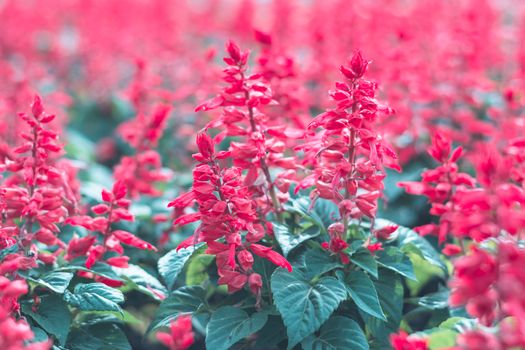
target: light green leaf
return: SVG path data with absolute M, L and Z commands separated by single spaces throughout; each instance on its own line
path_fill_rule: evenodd
M 199 254 L 193 256 L 188 263 L 186 274 L 186 278 L 185 285 L 199 285 L 205 281 L 209 278 L 208 274 L 206 271 L 208 267 L 213 261 L 216 257 L 214 255 L 204 254 Z
M 428 344 L 430 350 L 437 350 L 441 349 L 450 348 L 454 346 L 456 342 L 456 338 L 458 333 L 451 330 L 442 329 L 432 332 L 428 338 Z

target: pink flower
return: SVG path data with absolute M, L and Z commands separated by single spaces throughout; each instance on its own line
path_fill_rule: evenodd
M 422 338 L 414 337 L 409 336 L 405 331 L 401 331 L 397 334 L 392 334 L 390 337 L 390 342 L 394 350 L 428 350 L 428 341 Z
M 169 327 L 170 329 L 170 333 L 166 333 L 162 332 L 157 333 L 157 339 L 171 350 L 185 350 L 189 348 L 194 342 L 194 336 L 192 328 L 191 316 L 180 316 L 174 321 L 172 321 Z

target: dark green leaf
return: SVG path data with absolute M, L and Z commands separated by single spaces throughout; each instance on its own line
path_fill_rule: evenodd
M 265 325 L 257 334 L 257 340 L 254 348 L 262 350 L 274 349 L 277 345 L 285 340 L 287 336 L 286 332 L 286 328 L 280 316 L 268 315 L 268 320 Z
M 79 284 L 75 286 L 74 293 L 67 291 L 64 295 L 64 299 L 67 303 L 84 311 L 122 311 L 118 304 L 124 302 L 124 297 L 121 291 L 101 283 L 90 283 L 88 284 Z
M 326 232 L 327 229 L 331 224 L 340 220 L 339 209 L 337 205 L 333 202 L 325 199 L 320 198 L 315 201 L 313 210 L 321 220 Z
M 365 272 L 357 270 L 355 271 L 351 271 L 347 279 L 347 286 L 348 292 L 356 304 L 361 310 L 374 317 L 384 320 L 387 320 L 380 305 L 377 293 L 374 284 Z
M 444 272 L 447 268 L 441 259 L 440 255 L 426 239 L 407 227 L 399 226 L 395 233 L 396 239 L 396 243 L 400 249 L 406 252 L 411 251 L 415 251 L 430 263 L 441 268 Z M 384 219 L 376 219 L 376 228 L 378 228 L 390 225 L 396 225 L 394 223 Z
M 88 327 L 78 328 L 71 333 L 66 344 L 66 348 L 70 350 L 131 350 L 131 347 L 126 337 L 126 336 L 118 326 L 114 324 L 100 323 Z
M 67 288 L 70 282 L 74 275 L 73 273 L 69 272 L 52 272 L 45 275 L 41 278 L 35 281 L 36 283 L 49 289 L 59 294 L 63 294 Z
M 259 312 L 249 315 L 244 311 L 238 308 L 231 306 L 224 306 L 213 312 L 207 326 L 206 345 L 207 349 L 222 350 L 230 349 L 230 347 L 246 337 L 258 331 L 265 325 L 268 316 L 266 312 Z
M 117 273 L 128 281 L 128 285 L 132 286 L 134 290 L 135 289 L 157 300 L 161 300 L 160 299 L 159 295 L 165 296 L 168 292 L 159 280 L 153 276 L 137 265 L 129 264 L 129 267 L 125 268 L 114 268 Z
M 339 257 L 332 255 L 328 252 L 324 250 L 318 249 L 309 249 L 298 259 L 301 261 L 300 265 L 294 265 L 294 267 L 298 266 L 305 278 L 309 279 L 335 269 L 338 268 L 342 268 L 343 264 L 339 261 Z
M 60 344 L 64 344 L 68 335 L 71 323 L 71 314 L 67 306 L 60 296 L 51 294 L 51 295 L 41 296 L 40 304 L 37 306 L 35 311 L 33 311 L 33 305 L 29 303 L 22 304 L 22 310 L 24 314 L 29 316 L 41 327 L 49 334 L 55 337 Z
M 312 283 L 304 278 L 300 273 L 295 271 L 291 273 L 281 269 L 277 269 L 273 274 L 271 280 L 271 284 L 274 297 L 274 302 L 282 317 L 287 329 L 288 339 L 288 349 L 292 348 L 306 337 L 316 331 L 330 316 L 335 310 L 341 302 L 347 298 L 347 293 L 345 285 L 340 281 L 333 277 L 323 277 L 316 282 Z
M 81 271 L 90 272 L 103 277 L 114 280 L 119 281 L 123 281 L 115 272 L 111 266 L 105 263 L 101 262 L 97 262 L 93 265 L 91 269 L 85 268 L 85 258 L 78 258 L 69 263 L 69 265 L 55 270 L 55 272 L 70 271 Z
M 291 206 L 287 206 L 287 210 L 295 212 L 311 222 L 321 229 L 323 232 L 327 232 L 322 219 L 315 210 L 310 210 L 311 201 L 309 197 L 300 197 L 295 199 L 291 200 Z
M 367 248 L 361 248 L 352 254 L 350 258 L 351 262 L 360 267 L 364 270 L 369 273 L 373 276 L 377 278 L 378 272 L 377 262 L 375 258 Z
M 373 349 L 389 349 L 390 345 L 388 340 L 389 336 L 392 332 L 397 332 L 402 318 L 403 304 L 403 288 L 400 276 L 390 270 L 380 269 L 378 279 L 373 282 L 377 292 L 381 307 L 387 318 L 386 322 L 362 312 L 360 312 L 369 330 L 373 336 Z
M 0 251 L 0 262 L 8 255 L 14 253 L 18 251 L 19 247 L 17 244 L 15 244 L 1 250 Z
M 377 259 L 377 263 L 386 268 L 396 272 L 412 280 L 417 281 L 416 275 L 415 275 L 412 263 L 409 257 L 395 247 L 385 247 L 385 249 L 381 251 L 376 252 Z
M 339 316 L 333 316 L 322 326 L 318 336 L 313 335 L 307 338 L 302 343 L 303 350 L 368 350 L 369 348 L 367 340 L 362 330 L 356 322 L 350 318 Z
M 315 226 L 311 226 L 305 229 L 299 227 L 293 230 L 284 224 L 274 223 L 273 226 L 274 234 L 282 250 L 285 257 L 295 248 L 303 242 L 314 237 L 318 236 L 320 232 L 319 228 Z
M 200 286 L 185 286 L 175 291 L 160 304 L 154 319 L 150 325 L 148 331 L 149 332 L 160 327 L 168 326 L 171 321 L 175 319 L 181 314 L 189 314 L 198 311 L 205 303 L 205 297 L 206 293 L 205 289 Z
M 179 274 L 183 269 L 186 263 L 195 252 L 199 248 L 193 247 L 184 248 L 177 251 L 177 249 L 173 249 L 161 258 L 159 259 L 158 264 L 158 269 L 160 274 L 163 278 L 169 290 L 173 289 L 177 278 Z

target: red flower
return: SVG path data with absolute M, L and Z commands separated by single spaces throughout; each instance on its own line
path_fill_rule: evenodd
M 397 334 L 392 334 L 390 337 L 390 342 L 394 350 L 428 350 L 428 341 L 425 339 L 414 337 L 409 336 L 406 332 L 401 331 Z
M 176 321 L 171 322 L 170 327 L 170 333 L 166 333 L 162 332 L 157 333 L 157 339 L 171 350 L 184 350 L 189 348 L 194 342 L 194 336 L 192 328 L 191 316 L 179 316 Z
M 288 261 L 284 257 L 278 253 L 272 250 L 272 248 L 264 246 L 257 244 L 252 244 L 248 247 L 253 253 L 270 261 L 276 265 L 286 269 L 290 272 L 292 271 L 292 267 Z

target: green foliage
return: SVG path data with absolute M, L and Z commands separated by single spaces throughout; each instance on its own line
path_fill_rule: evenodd
M 183 269 L 187 262 L 196 251 L 198 248 L 193 247 L 189 247 L 178 250 L 174 249 L 169 252 L 158 260 L 158 269 L 160 274 L 163 278 L 169 290 L 173 289 L 178 276 Z
M 367 274 L 361 271 L 351 271 L 346 281 L 346 287 L 351 298 L 362 311 L 374 317 L 384 320 L 386 320 L 386 316 L 383 313 L 375 287 L 371 279 L 367 275 Z
M 117 325 L 109 323 L 99 323 L 88 326 L 76 328 L 70 335 L 65 348 L 72 350 L 131 350 L 131 347 L 125 335 Z
M 75 286 L 74 293 L 67 291 L 64 295 L 64 300 L 70 305 L 78 308 L 84 311 L 121 311 L 119 304 L 124 302 L 124 297 L 121 291 L 101 283 L 91 283 L 87 284 L 79 284 Z
M 289 349 L 317 330 L 330 316 L 335 310 L 341 302 L 347 298 L 347 292 L 344 283 L 333 277 L 322 277 L 316 281 L 309 281 L 299 272 L 295 272 L 289 273 L 283 270 L 276 270 L 272 276 L 271 283 L 275 304 L 280 312 L 287 329 L 288 335 L 288 347 Z
M 232 306 L 225 306 L 214 311 L 207 326 L 206 345 L 207 349 L 226 350 L 230 349 L 232 345 L 252 334 L 260 330 L 266 323 L 268 315 L 266 312 L 257 312 L 251 315 L 240 309 Z
M 164 300 L 159 306 L 154 318 L 149 327 L 149 331 L 153 330 L 160 327 L 164 327 L 169 325 L 170 321 L 175 320 L 180 314 L 190 314 L 201 310 L 206 304 L 206 290 L 200 286 L 185 286 L 175 291 Z
M 22 311 L 37 323 L 45 332 L 57 340 L 59 344 L 63 345 L 67 338 L 70 328 L 72 317 L 67 305 L 61 297 L 57 295 L 48 295 L 42 297 L 39 304 L 27 303 L 22 304 Z
M 368 350 L 369 348 L 367 340 L 360 326 L 353 320 L 349 318 L 340 316 L 334 316 L 329 319 L 321 328 L 318 336 L 310 336 L 301 343 L 304 350 L 345 350 L 349 349 L 356 350 Z

